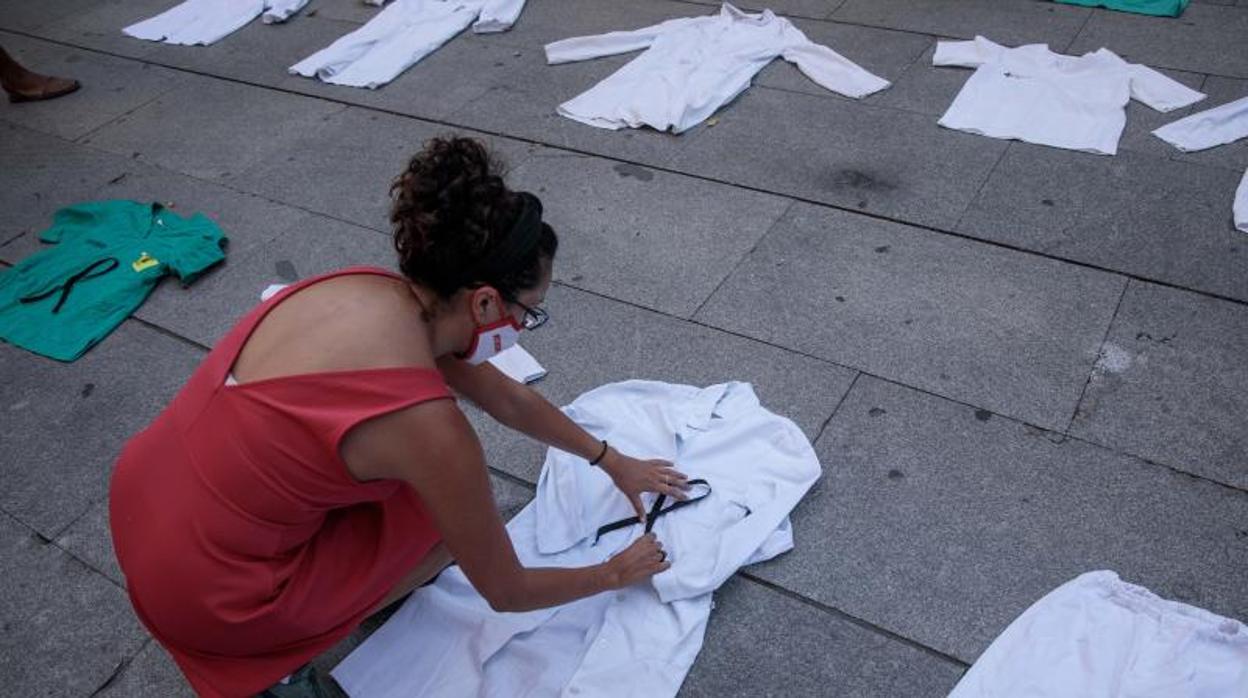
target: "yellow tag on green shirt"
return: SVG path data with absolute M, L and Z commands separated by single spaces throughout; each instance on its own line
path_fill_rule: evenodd
M 135 272 L 140 272 L 144 270 L 160 264 L 159 260 L 151 256 L 145 251 L 143 251 L 138 259 L 133 262 L 131 266 Z

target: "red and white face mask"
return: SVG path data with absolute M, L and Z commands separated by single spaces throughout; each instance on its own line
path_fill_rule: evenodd
M 505 313 L 503 318 L 495 322 L 479 327 L 475 330 L 471 344 L 466 352 L 457 355 L 458 358 L 472 365 L 478 365 L 516 344 L 522 327 L 509 313 Z

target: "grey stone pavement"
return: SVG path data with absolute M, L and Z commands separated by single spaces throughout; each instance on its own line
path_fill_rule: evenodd
M 227 262 L 187 290 L 167 279 L 133 318 L 79 361 L 66 366 L 0 344 L 0 695 L 173 696 L 189 692 L 168 657 L 133 618 L 107 534 L 107 480 L 122 442 L 152 418 L 263 286 L 355 263 L 391 265 L 386 215 L 388 181 L 426 137 L 454 132 L 485 138 L 510 162 L 512 184 L 539 192 L 563 240 L 547 327 L 525 340 L 551 373 L 537 388 L 559 404 L 600 383 L 637 377 L 692 383 L 750 380 L 767 406 L 794 419 L 816 444 L 826 474 L 795 513 L 796 551 L 740 573 L 721 591 L 702 653 L 682 691 L 686 695 L 942 696 L 1011 619 L 1049 590 L 1084 571 L 1108 568 L 1163 595 L 1248 621 L 1248 237 L 1230 226 L 1231 197 L 1248 160 L 1248 143 L 1182 155 L 1148 133 L 1171 118 L 1133 103 L 1119 156 L 1106 158 L 941 130 L 935 121 L 970 73 L 929 65 L 936 38 L 984 35 L 1004 43 L 1046 42 L 1057 51 L 1113 50 L 1210 93 L 1202 109 L 1248 94 L 1248 0 L 1195 1 L 1180 19 L 1158 19 L 1028 0 L 775 0 L 805 32 L 896 84 L 858 103 L 826 92 L 778 61 L 710 125 L 682 135 L 598 130 L 556 116 L 554 108 L 629 61 L 629 55 L 548 68 L 543 42 L 714 11 L 713 3 L 670 0 L 532 0 L 511 33 L 458 38 L 377 92 L 328 86 L 286 74 L 286 67 L 352 29 L 374 13 L 354 0 L 315 0 L 286 26 L 251 25 L 211 47 L 170 47 L 125 38 L 119 28 L 173 4 L 174 0 L 0 0 L 0 44 L 35 69 L 82 79 L 82 92 L 55 102 L 0 107 L 0 258 L 10 265 L 39 247 L 35 237 L 57 208 L 81 200 L 122 197 L 161 201 L 216 217 L 231 238 Z M 505 512 L 530 498 L 543 450 L 475 415 Z M 328 668 L 374 626 L 369 624 L 319 662 Z

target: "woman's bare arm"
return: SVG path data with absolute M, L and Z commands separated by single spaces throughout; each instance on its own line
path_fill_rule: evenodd
M 606 563 L 582 568 L 525 568 L 520 564 L 495 506 L 482 450 L 474 431 L 453 401 L 438 399 L 374 419 L 354 429 L 343 442 L 344 459 L 357 464 L 353 472 L 365 472 L 371 477 L 403 479 L 416 489 L 442 535 L 447 547 L 470 581 L 496 611 L 522 611 L 557 605 L 641 581 L 669 567 L 660 545 L 652 535 L 644 536 Z

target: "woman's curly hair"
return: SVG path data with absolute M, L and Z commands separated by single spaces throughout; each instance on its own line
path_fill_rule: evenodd
M 490 285 L 508 300 L 514 300 L 517 293 L 540 284 L 542 260 L 553 260 L 558 244 L 556 233 L 543 222 L 536 246 L 509 268 L 484 273 L 495 278 L 480 278 L 483 260 L 490 258 L 511 231 L 524 205 L 520 194 L 507 188 L 501 176 L 501 164 L 480 141 L 468 138 L 432 138 L 393 182 L 391 219 L 400 269 L 407 278 L 436 292 L 440 297 L 449 298 L 460 289 Z

